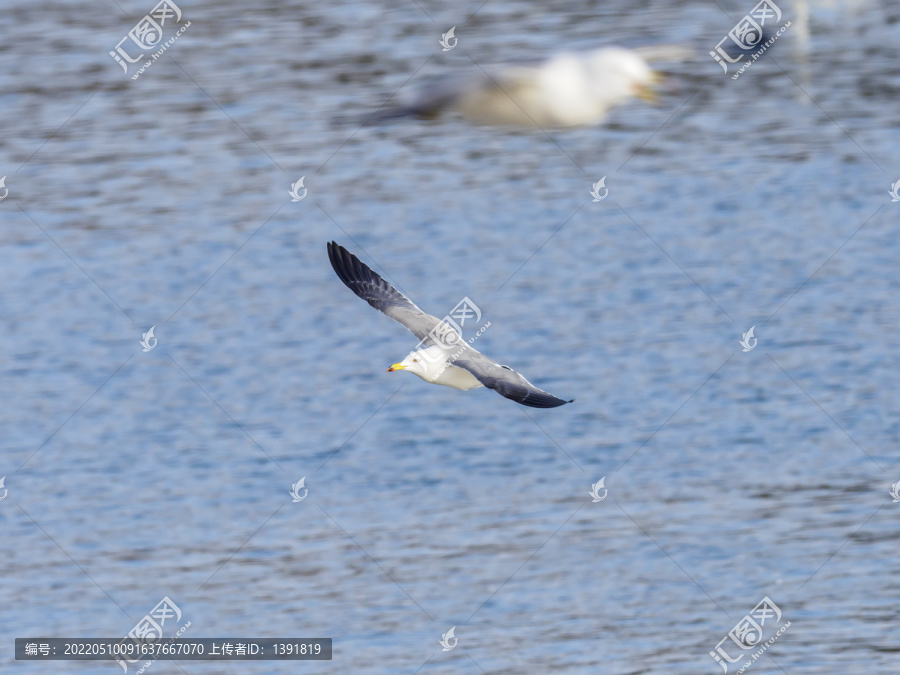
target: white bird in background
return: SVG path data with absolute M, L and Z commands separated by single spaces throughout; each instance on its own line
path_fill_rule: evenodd
M 453 331 L 451 336 L 442 330 L 447 323 L 423 311 L 343 247 L 332 241 L 327 246 L 330 261 L 336 273 L 346 286 L 372 306 L 403 325 L 422 341 L 423 348 L 413 351 L 402 361 L 391 366 L 388 371 L 406 370 L 429 382 L 463 390 L 485 387 L 493 389 L 503 396 L 524 405 L 539 408 L 551 408 L 573 402 L 560 399 L 534 386 L 516 371 L 492 361 L 470 346 Z M 448 338 L 456 336 L 451 345 Z
M 688 53 L 682 46 L 629 49 L 610 47 L 584 52 L 561 53 L 541 63 L 498 66 L 475 72 L 442 78 L 425 87 L 412 102 L 374 114 L 366 123 L 371 124 L 401 117 L 414 116 L 429 119 L 435 117 L 445 110 L 457 110 L 471 121 L 479 124 L 550 128 L 590 126 L 601 122 L 612 108 L 624 104 L 634 97 L 655 101 L 653 86 L 660 78 L 648 64 L 648 60 L 676 60 L 685 58 Z

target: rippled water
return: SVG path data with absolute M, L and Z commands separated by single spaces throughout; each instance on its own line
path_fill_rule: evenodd
M 130 80 L 107 54 L 153 3 L 15 2 L 0 14 L 0 99 L 3 105 L 0 165 L 10 195 L 0 203 L 2 423 L 0 469 L 9 496 L 0 502 L 0 671 L 27 673 L 121 672 L 115 664 L 13 661 L 14 636 L 122 636 L 165 595 L 178 604 L 192 625 L 184 637 L 334 637 L 332 663 L 155 663 L 148 672 L 488 672 L 717 673 L 710 651 L 766 595 L 792 626 L 751 669 L 754 673 L 897 672 L 896 505 L 888 494 L 899 467 L 897 211 L 887 192 L 900 175 L 898 6 L 886 1 L 780 3 L 793 27 L 735 82 L 707 55 L 752 3 L 677 2 L 523 3 L 494 0 L 458 7 L 433 3 L 183 2 L 190 28 L 140 79 Z M 455 117 L 360 129 L 353 121 L 424 78 L 479 63 L 540 57 L 562 48 L 673 42 L 694 46 L 696 59 L 668 65 L 660 104 L 619 108 L 602 127 L 548 134 L 473 127 Z M 485 389 L 462 393 L 384 370 L 415 345 L 408 333 L 355 298 L 333 275 L 324 248 L 331 238 L 355 251 L 426 309 L 440 316 L 468 295 L 491 323 L 477 347 L 575 404 L 552 410 L 523 409 Z M 442 54 L 438 39 L 455 24 L 460 48 Z M 610 198 L 594 204 L 588 190 L 604 175 Z M 302 175 L 309 195 L 293 204 L 287 190 Z M 309 497 L 295 504 L 287 492 L 304 475 Z M 587 492 L 604 475 L 609 497 L 595 504 Z M 459 646 L 443 653 L 437 640 L 453 625 Z M 145 354 L 137 341 L 152 325 L 159 345 Z M 743 353 L 738 340 L 753 325 L 759 346 Z

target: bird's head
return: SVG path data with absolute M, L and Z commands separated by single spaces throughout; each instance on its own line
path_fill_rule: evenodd
M 391 372 L 401 370 L 406 370 L 422 377 L 427 373 L 427 364 L 421 351 L 417 350 L 410 353 L 400 362 L 392 365 L 386 371 Z
M 388 368 L 388 372 L 393 372 L 399 370 L 404 370 L 412 373 L 427 381 L 432 382 L 446 370 L 449 353 L 446 349 L 438 345 L 431 345 L 425 348 L 412 351 L 399 363 L 394 364 Z
M 604 48 L 593 52 L 588 61 L 594 82 L 603 87 L 606 96 L 614 99 L 616 103 L 624 102 L 633 96 L 652 103 L 656 101 L 656 94 L 654 88 L 661 80 L 660 75 L 651 69 L 643 57 L 631 50 L 619 48 Z

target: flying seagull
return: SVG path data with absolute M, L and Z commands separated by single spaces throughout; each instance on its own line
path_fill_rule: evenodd
M 571 402 L 556 397 L 534 386 L 517 372 L 486 357 L 466 343 L 446 322 L 426 313 L 343 247 L 332 241 L 327 246 L 330 261 L 336 273 L 346 286 L 372 306 L 403 325 L 419 339 L 422 348 L 414 350 L 401 361 L 388 368 L 388 372 L 406 370 L 429 382 L 464 390 L 487 386 L 503 396 L 524 405 L 539 408 L 552 408 Z
M 396 118 L 414 116 L 430 120 L 445 110 L 456 110 L 477 124 L 554 128 L 593 126 L 602 121 L 611 109 L 636 97 L 655 102 L 653 87 L 661 78 L 648 66 L 648 60 L 675 60 L 685 58 L 689 51 L 675 45 L 632 49 L 609 47 L 583 52 L 567 52 L 534 64 L 510 64 L 442 78 L 423 88 L 415 99 L 405 104 L 377 112 L 365 122 L 369 125 Z

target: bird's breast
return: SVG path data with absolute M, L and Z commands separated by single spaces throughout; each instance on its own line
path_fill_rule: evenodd
M 468 390 L 484 386 L 481 382 L 465 369 L 454 366 L 448 365 L 431 378 L 423 377 L 427 381 L 461 390 Z

